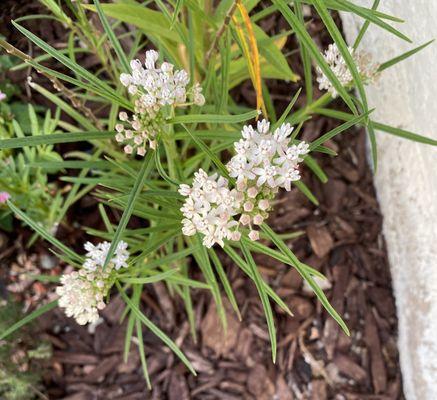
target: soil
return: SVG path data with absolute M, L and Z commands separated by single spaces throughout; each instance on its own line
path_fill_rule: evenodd
M 222 257 L 243 317 L 242 323 L 228 307 L 228 330 L 223 332 L 210 295 L 200 290 L 192 292 L 197 326 L 197 342 L 191 336 L 182 301 L 169 295 L 165 286 L 160 283 L 146 286 L 142 296 L 142 311 L 179 344 L 198 372 L 198 377 L 192 376 L 178 359 L 149 330 L 143 332 L 152 389 L 148 391 L 142 373 L 138 351 L 134 343 L 127 362 L 123 362 L 125 323 L 120 324 L 124 302 L 116 295 L 103 312 L 101 322 L 94 330 L 77 325 L 57 309 L 40 319 L 39 335 L 53 345 L 53 357 L 44 367 L 44 393 L 49 399 L 82 400 L 191 399 L 212 400 L 263 399 L 354 400 L 394 400 L 403 398 L 397 346 L 397 322 L 386 249 L 382 232 L 382 219 L 374 190 L 372 174 L 367 161 L 365 131 L 355 128 L 328 144 L 340 154 L 334 158 L 324 155 L 316 157 L 329 177 L 329 182 L 323 185 L 308 169 L 303 169 L 303 180 L 318 198 L 320 205 L 316 207 L 295 189 L 282 195 L 269 224 L 279 233 L 302 231 L 302 236 L 287 242 L 301 260 L 322 272 L 328 277 L 330 283 L 323 283 L 326 294 L 337 311 L 342 314 L 351 332 L 351 337 L 346 336 L 313 296 L 295 270 L 270 258 L 257 255 L 256 261 L 263 276 L 296 315 L 291 318 L 275 307 L 278 344 L 277 364 L 272 363 L 267 328 L 260 300 L 255 287 L 231 261 Z M 37 282 L 19 280 L 22 271 L 50 269 L 52 274 L 59 274 L 63 268 L 41 242 L 29 250 L 24 247 L 30 232 L 18 228 L 18 237 L 0 235 L 0 283 L 25 301 L 25 306 L 30 307 L 45 297 L 50 287 Z M 325 117 L 315 117 L 304 125 L 302 137 L 311 141 L 339 123 Z M 271 81 L 269 85 L 279 112 L 283 109 L 298 86 Z M 330 40 L 315 16 L 309 24 L 313 36 L 322 49 Z M 94 219 L 95 201 L 86 196 L 78 206 L 82 214 L 80 220 Z M 250 84 L 245 84 L 234 91 L 235 99 L 252 105 L 254 97 Z M 272 34 L 287 26 L 277 15 L 263 22 L 263 29 Z M 80 237 L 60 232 L 61 239 L 70 244 L 82 243 Z M 294 70 L 302 75 L 299 57 L 291 57 Z M 298 47 L 292 38 L 286 45 L 291 52 Z M 18 35 L 9 33 L 9 39 L 18 43 Z M 298 106 L 304 104 L 305 96 L 301 96 Z M 46 34 L 36 28 L 39 35 Z

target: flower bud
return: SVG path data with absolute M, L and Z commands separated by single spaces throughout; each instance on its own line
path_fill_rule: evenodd
M 267 210 L 270 206 L 270 204 L 268 200 L 264 199 L 263 199 L 259 201 L 258 205 L 259 209 L 263 210 L 263 211 Z
M 248 236 L 250 240 L 255 241 L 259 240 L 259 232 L 254 230 L 251 230 Z
M 238 181 L 237 184 L 237 190 L 242 191 L 244 191 L 245 190 L 247 186 L 245 181 L 243 179 L 242 181 Z
M 252 202 L 248 201 L 244 203 L 243 207 L 246 212 L 251 212 L 253 210 L 254 206 Z
M 254 198 L 256 197 L 258 193 L 258 189 L 256 187 L 252 187 L 248 189 L 247 193 L 250 198 Z
M 241 233 L 239 231 L 235 231 L 231 233 L 231 240 L 235 241 L 239 241 L 241 238 Z
M 253 219 L 253 223 L 256 225 L 261 225 L 263 223 L 264 219 L 260 214 L 257 214 Z
M 126 121 L 128 120 L 128 116 L 126 112 L 120 112 L 119 115 L 119 119 L 122 121 Z
M 239 221 L 244 225 L 248 225 L 249 224 L 251 219 L 249 215 L 247 214 L 242 214 Z

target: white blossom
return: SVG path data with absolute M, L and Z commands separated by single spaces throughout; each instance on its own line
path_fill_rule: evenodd
M 99 268 L 103 268 L 108 252 L 112 243 L 105 241 L 94 245 L 90 242 L 86 242 L 84 246 L 85 250 L 87 251 L 86 256 L 86 260 L 83 266 L 90 271 L 94 271 Z M 127 243 L 123 241 L 119 241 L 115 250 L 113 257 L 109 262 L 112 263 L 115 269 L 118 270 L 123 267 L 127 267 L 127 261 L 129 257 L 129 253 L 127 250 Z
M 233 144 L 236 154 L 228 163 L 227 167 L 230 176 L 236 179 L 236 188 L 230 188 L 228 180 L 215 174 L 211 176 L 201 169 L 195 173 L 192 185 L 180 184 L 179 193 L 186 198 L 181 210 L 183 214 L 182 227 L 183 234 L 189 236 L 199 233 L 203 234 L 203 243 L 206 247 L 210 247 L 217 243 L 224 247 L 224 239 L 236 241 L 241 239 L 241 227 L 249 227 L 248 239 L 255 241 L 260 239 L 259 232 L 253 228 L 262 224 L 266 220 L 273 201 L 279 188 L 291 190 L 291 183 L 300 179 L 299 163 L 303 161 L 303 156 L 309 152 L 309 146 L 305 141 L 290 145 L 293 128 L 290 124 L 283 124 L 271 133 L 270 124 L 266 119 L 258 122 L 256 131 L 252 126 L 244 126 L 242 130 L 242 138 Z
M 334 43 L 329 45 L 327 50 L 324 53 L 324 58 L 331 70 L 337 78 L 342 86 L 347 86 L 353 81 L 353 77 L 347 65 L 336 44 Z M 352 57 L 356 65 L 358 71 L 361 77 L 365 81 L 370 81 L 377 75 L 378 65 L 371 62 L 370 56 L 366 53 L 356 51 L 352 47 L 348 47 L 348 50 Z M 320 90 L 327 90 L 335 98 L 339 95 L 329 79 L 319 67 L 317 67 L 317 80 Z
M 139 59 L 130 62 L 131 73 L 121 73 L 120 81 L 134 98 L 134 113 L 131 118 L 123 110 L 119 115 L 119 119 L 126 124 L 117 124 L 115 128 L 117 132 L 115 138 L 117 142 L 124 143 L 124 152 L 128 154 L 136 154 L 143 157 L 146 153 L 148 148 L 156 149 L 158 135 L 162 130 L 165 121 L 163 107 L 169 106 L 175 107 L 188 105 L 187 96 L 193 104 L 201 106 L 206 102 L 202 92 L 202 88 L 198 82 L 192 88 L 187 89 L 190 79 L 189 74 L 184 70 L 178 70 L 170 63 L 164 62 L 160 65 L 156 64 L 160 55 L 154 49 L 146 52 L 144 66 Z
M 187 197 L 181 210 L 184 216 L 182 230 L 185 235 L 190 236 L 198 232 L 203 234 L 203 244 L 207 247 L 212 247 L 216 242 L 224 247 L 224 239 L 230 239 L 237 224 L 233 217 L 238 211 L 240 207 L 240 200 L 236 189 L 229 189 L 227 179 L 215 174 L 208 176 L 206 172 L 201 169 L 195 173 L 192 187 L 185 185 L 180 186 L 179 193 L 184 196 Z
M 126 268 L 129 255 L 127 248 L 127 243 L 120 241 L 117 246 L 113 256 L 106 267 L 107 268 L 103 268 L 111 243 L 105 241 L 96 245 L 89 242 L 85 243 L 84 247 L 87 252 L 85 256 L 86 259 L 82 269 L 61 276 L 60 281 L 61 285 L 57 287 L 56 291 L 59 296 L 59 306 L 65 309 L 66 316 L 75 318 L 78 324 L 83 325 L 89 323 L 95 323 L 99 317 L 98 311 L 103 309 L 106 305 L 104 299 L 112 285 L 113 281 L 112 275 L 113 271 L 122 268 Z
M 185 70 L 174 70 L 174 66 L 167 62 L 163 62 L 160 67 L 156 63 L 160 55 L 155 50 L 148 50 L 146 53 L 144 67 L 139 60 L 132 60 L 130 64 L 132 70 L 131 74 L 124 73 L 120 75 L 120 80 L 123 85 L 128 88 L 129 92 L 133 94 L 138 93 L 142 94 L 141 100 L 146 108 L 158 108 L 166 105 L 181 104 L 186 101 L 187 93 L 186 87 L 189 82 L 189 76 Z
M 199 83 L 197 83 L 193 86 L 192 91 L 192 95 L 191 93 L 193 103 L 198 106 L 203 106 L 205 103 L 205 98 L 202 93 L 202 88 Z
M 74 317 L 78 324 L 83 325 L 96 322 L 98 320 L 99 316 L 98 310 L 103 309 L 105 305 L 102 292 L 95 284 L 79 274 L 77 271 L 71 273 L 62 275 L 60 279 L 61 286 L 57 287 L 56 291 L 59 296 L 59 306 L 65 309 L 65 314 L 69 317 Z
M 257 188 L 266 185 L 272 188 L 282 187 L 290 191 L 290 186 L 288 183 L 293 176 L 299 180 L 298 165 L 302 160 L 302 156 L 308 153 L 310 147 L 304 142 L 290 145 L 290 136 L 293 131 L 293 127 L 288 122 L 275 129 L 273 133 L 270 130 L 270 124 L 266 119 L 258 122 L 256 132 L 251 126 L 245 126 L 242 131 L 242 139 L 234 144 L 236 154 L 230 161 L 227 166 L 231 177 L 236 178 L 238 182 L 246 181 L 256 183 Z
M 0 90 L 0 102 L 6 99 L 7 97 L 7 95 Z

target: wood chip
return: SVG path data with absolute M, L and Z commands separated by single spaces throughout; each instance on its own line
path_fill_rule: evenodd
M 318 228 L 316 225 L 310 225 L 307 229 L 307 233 L 313 250 L 318 257 L 322 258 L 330 252 L 333 247 L 334 242 L 327 228 L 323 226 Z
M 364 338 L 370 353 L 372 382 L 376 394 L 382 393 L 386 390 L 387 384 L 387 374 L 384 361 L 382 354 L 380 341 L 375 320 L 370 310 L 369 309 L 365 319 L 365 333 Z

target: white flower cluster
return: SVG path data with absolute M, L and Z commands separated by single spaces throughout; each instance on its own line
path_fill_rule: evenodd
M 104 263 L 108 254 L 111 244 L 110 242 L 105 241 L 95 245 L 90 242 L 86 242 L 84 246 L 85 250 L 87 251 L 86 256 L 86 260 L 83 267 L 91 271 L 95 271 L 99 268 L 103 268 Z M 122 241 L 118 243 L 113 257 L 108 264 L 112 266 L 117 270 L 128 267 L 127 262 L 129 257 L 129 253 L 127 249 L 128 246 L 126 242 Z
M 124 151 L 128 154 L 136 153 L 141 156 L 145 155 L 147 144 L 151 149 L 156 149 L 156 138 L 164 121 L 161 110 L 165 105 L 174 107 L 188 105 L 187 96 L 192 104 L 202 106 L 205 102 L 200 84 L 196 83 L 191 89 L 187 90 L 190 79 L 188 73 L 184 70 L 174 70 L 174 65 L 164 61 L 159 67 L 157 63 L 159 53 L 150 49 L 146 54 L 144 66 L 139 60 L 132 60 L 130 64 L 132 70 L 132 74 L 122 73 L 119 80 L 127 88 L 129 93 L 135 96 L 134 105 L 134 114 L 130 120 L 126 112 L 120 112 L 119 117 L 120 121 L 128 123 L 130 127 L 126 129 L 123 123 L 116 124 L 116 140 L 121 143 L 125 143 Z
M 328 48 L 324 53 L 325 60 L 335 75 L 343 86 L 349 85 L 353 80 L 352 75 L 347 65 L 336 44 L 329 44 Z M 366 53 L 356 51 L 351 47 L 347 47 L 357 67 L 357 69 L 364 81 L 371 81 L 377 74 L 378 65 L 371 62 L 370 56 Z M 328 78 L 318 66 L 317 69 L 317 80 L 320 90 L 326 90 L 331 93 L 332 97 L 336 98 L 338 94 L 336 90 Z
M 253 227 L 261 225 L 268 216 L 272 201 L 280 187 L 291 191 L 291 182 L 301 179 L 298 167 L 304 156 L 309 150 L 309 145 L 302 141 L 297 145 L 290 145 L 290 135 L 293 129 L 289 124 L 283 124 L 271 134 L 269 121 L 265 120 L 258 122 L 257 132 L 250 126 L 245 126 L 242 131 L 243 138 L 234 144 L 236 154 L 230 161 L 227 166 L 230 176 L 237 179 L 237 187 L 230 190 L 228 180 L 215 174 L 209 177 L 202 169 L 195 173 L 192 187 L 184 184 L 180 186 L 179 193 L 187 198 L 181 210 L 184 216 L 182 230 L 185 235 L 190 236 L 198 232 L 203 234 L 203 244 L 207 247 L 211 247 L 216 243 L 224 247 L 224 239 L 238 241 L 241 237 L 240 226 L 248 226 L 250 230 L 248 237 L 252 240 L 259 240 L 259 232 Z
M 126 266 L 129 255 L 126 242 L 120 241 L 116 249 L 114 256 L 104 270 L 103 266 L 111 244 L 107 242 L 100 243 L 96 246 L 88 242 L 84 245 L 86 252 L 86 260 L 83 265 L 83 268 L 78 271 L 62 275 L 60 279 L 61 285 L 57 287 L 56 292 L 59 296 L 59 306 L 65 309 L 65 314 L 69 317 L 74 317 L 78 324 L 83 325 L 90 323 L 95 323 L 99 317 L 98 311 L 103 309 L 106 305 L 104 299 L 113 283 L 112 272 Z
M 206 247 L 212 247 L 216 242 L 224 247 L 224 239 L 239 240 L 239 233 L 235 230 L 237 223 L 233 218 L 239 211 L 241 202 L 240 193 L 234 189 L 230 190 L 228 186 L 228 180 L 216 174 L 209 176 L 201 168 L 194 176 L 192 187 L 184 184 L 180 186 L 179 193 L 187 198 L 181 210 L 185 218 L 182 221 L 183 226 L 182 230 L 185 235 L 190 236 L 198 232 L 204 234 L 203 243 Z
M 293 128 L 290 124 L 283 124 L 272 133 L 270 130 L 270 123 L 266 120 L 258 121 L 257 130 L 250 126 L 245 126 L 242 131 L 243 138 L 234 144 L 236 154 L 230 161 L 227 166 L 231 177 L 237 178 L 237 183 L 248 182 L 252 184 L 256 182 L 256 187 L 266 186 L 272 189 L 282 187 L 289 191 L 291 188 L 291 182 L 296 181 L 300 179 L 298 165 L 302 160 L 301 156 L 307 154 L 309 150 L 309 146 L 305 142 L 301 142 L 297 145 L 293 145 L 289 146 L 290 138 Z

